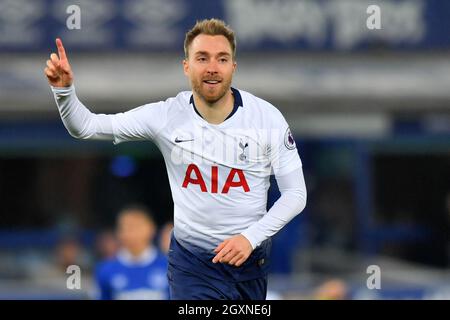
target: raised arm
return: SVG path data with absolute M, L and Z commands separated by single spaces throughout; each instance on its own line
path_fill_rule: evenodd
M 62 41 L 58 38 L 56 42 L 58 53 L 51 53 L 50 58 L 46 63 L 47 65 L 44 71 L 52 90 L 63 123 L 70 134 L 74 137 L 80 139 L 114 140 L 112 119 L 110 115 L 94 114 L 87 109 L 79 100 L 76 95 L 75 89 L 73 85 L 73 73 L 66 54 Z
M 76 138 L 81 139 L 108 140 L 117 143 L 125 141 L 153 139 L 160 127 L 164 125 L 166 117 L 166 113 L 164 109 L 164 103 L 160 103 L 150 104 L 133 109 L 126 112 L 108 115 L 92 113 L 88 108 L 81 103 L 76 94 L 75 90 L 73 73 L 70 65 L 62 41 L 56 38 L 56 45 L 58 50 L 58 54 L 52 53 L 44 71 L 52 90 L 63 123 L 70 135 Z

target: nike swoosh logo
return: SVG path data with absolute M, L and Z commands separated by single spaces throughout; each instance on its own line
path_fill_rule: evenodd
M 195 140 L 193 139 L 179 139 L 177 136 L 175 139 L 175 143 L 186 142 Z

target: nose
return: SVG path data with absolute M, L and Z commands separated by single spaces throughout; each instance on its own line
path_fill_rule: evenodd
M 206 71 L 209 74 L 213 75 L 218 73 L 218 66 L 217 62 L 213 59 L 208 63 Z

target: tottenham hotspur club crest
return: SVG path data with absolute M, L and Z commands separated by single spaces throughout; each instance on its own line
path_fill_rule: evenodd
M 291 132 L 289 128 L 287 128 L 284 139 L 284 143 L 287 149 L 291 150 L 296 148 L 296 146 L 295 141 Z
M 242 161 L 246 160 L 247 156 L 245 154 L 245 150 L 248 146 L 248 143 L 243 144 L 242 139 L 239 143 L 239 147 L 242 149 L 242 153 L 239 155 L 239 159 Z

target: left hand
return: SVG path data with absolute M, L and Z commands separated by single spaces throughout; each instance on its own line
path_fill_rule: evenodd
M 214 251 L 216 254 L 212 261 L 214 263 L 227 263 L 231 265 L 235 265 L 237 267 L 241 266 L 247 259 L 250 255 L 252 253 L 253 249 L 251 244 L 246 237 L 240 234 L 225 240 L 216 247 Z

